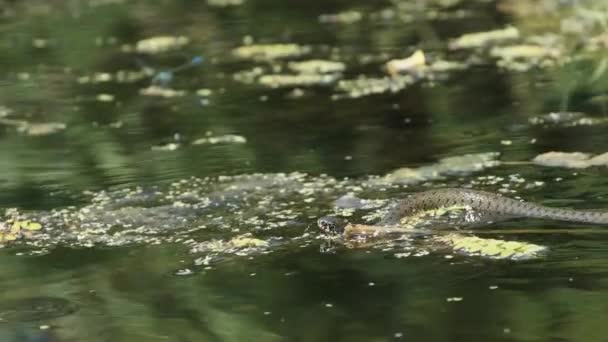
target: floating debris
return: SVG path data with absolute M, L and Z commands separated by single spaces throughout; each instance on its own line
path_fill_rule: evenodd
M 340 80 L 335 88 L 342 93 L 333 96 L 334 99 L 347 98 L 358 98 L 375 94 L 392 93 L 399 92 L 415 82 L 415 79 L 409 75 L 400 75 L 402 76 L 377 78 L 371 78 L 364 76 L 351 80 Z
M 139 53 L 148 54 L 158 54 L 162 53 L 181 49 L 183 47 L 189 43 L 189 38 L 182 36 L 157 36 L 138 41 L 135 46 L 134 50 Z M 129 48 L 125 48 L 126 51 L 130 50 Z
M 485 47 L 489 45 L 509 41 L 517 40 L 520 36 L 519 30 L 514 27 L 510 26 L 503 29 L 472 33 L 465 34 L 451 41 L 449 44 L 449 49 L 465 49 Z
M 192 275 L 194 272 L 191 270 L 187 268 L 185 269 L 181 269 L 175 272 L 175 275 L 179 276 L 183 276 Z
M 227 135 L 207 137 L 198 139 L 192 142 L 192 145 L 211 144 L 229 143 L 233 143 L 242 144 L 247 142 L 247 139 L 244 137 L 239 135 L 227 134 Z
M 526 71 L 534 67 L 549 67 L 554 65 L 561 54 L 560 50 L 556 48 L 537 45 L 526 44 L 528 45 L 516 45 L 500 47 L 494 47 L 490 52 L 491 57 L 499 58 L 496 64 L 500 67 L 515 71 Z
M 96 97 L 97 101 L 102 102 L 113 102 L 115 99 L 114 95 L 110 94 L 98 94 Z
M 459 302 L 463 300 L 465 298 L 461 297 L 450 297 L 446 298 L 446 301 L 449 302 Z
M 176 150 L 181 146 L 177 143 L 168 143 L 168 144 L 156 146 L 152 146 L 151 149 L 151 150 L 156 151 L 174 151 Z
M 241 82 L 245 84 L 250 84 L 255 83 L 258 78 L 265 73 L 264 69 L 260 67 L 254 67 L 254 68 L 237 72 L 233 75 L 233 79 L 236 81 Z
M 424 52 L 421 50 L 416 50 L 412 55 L 404 59 L 394 59 L 387 62 L 385 66 L 387 71 L 390 75 L 397 75 L 403 73 L 411 73 L 415 74 L 420 73 L 425 69 L 426 65 L 426 60 Z
M 147 96 L 153 96 L 162 97 L 166 98 L 181 97 L 186 95 L 186 91 L 182 90 L 177 90 L 169 88 L 154 85 L 146 88 L 140 89 L 139 94 Z
M 586 44 L 586 48 L 590 51 L 596 51 L 606 49 L 608 48 L 608 33 L 602 33 L 602 34 L 589 38 Z
M 282 74 L 273 74 L 269 75 L 263 75 L 258 79 L 258 83 L 264 86 L 272 88 L 293 87 L 327 86 L 335 83 L 342 75 L 336 74 L 300 74 L 296 75 Z
M 45 136 L 55 134 L 64 130 L 68 127 L 65 123 L 56 123 L 52 122 L 48 123 L 33 123 L 25 122 L 16 129 L 20 132 L 30 136 Z
M 431 72 L 441 73 L 446 72 L 461 70 L 467 69 L 467 65 L 465 63 L 452 61 L 441 60 L 437 60 L 428 65 L 427 66 L 427 70 Z
M 332 23 L 351 24 L 359 21 L 364 17 L 361 13 L 357 11 L 352 10 L 333 14 L 321 14 L 318 18 L 320 23 Z
M 296 99 L 301 98 L 307 95 L 308 94 L 307 91 L 306 91 L 301 88 L 295 88 L 286 94 L 286 98 L 291 99 Z
M 153 71 L 146 69 L 141 70 L 119 70 L 113 74 L 100 72 L 89 75 L 82 76 L 77 79 L 78 84 L 94 84 L 110 82 L 125 83 L 133 83 L 147 78 L 153 76 Z
M 296 72 L 304 74 L 320 74 L 335 73 L 339 73 L 343 72 L 346 68 L 345 64 L 341 62 L 332 61 L 328 60 L 314 59 L 316 60 L 310 60 L 295 62 L 288 62 L 288 68 Z
M 238 6 L 243 4 L 245 0 L 207 0 L 207 4 L 210 6 L 215 7 L 223 7 Z
M 196 92 L 197 95 L 203 97 L 208 97 L 212 95 L 213 93 L 214 92 L 210 89 L 203 88 L 199 89 Z
M 0 106 L 0 118 L 6 117 L 10 115 L 12 112 L 13 111 L 9 108 L 4 106 Z
M 547 58 L 558 58 L 561 54 L 559 49 L 538 45 L 524 44 L 522 45 L 514 45 L 498 47 L 493 47 L 490 51 L 490 55 L 507 61 L 518 60 L 527 60 L 538 61 Z
M 424 181 L 440 179 L 448 175 L 459 174 L 463 174 L 480 171 L 492 167 L 500 166 L 500 161 L 496 160 L 501 154 L 497 152 L 488 152 L 490 153 L 469 154 L 458 156 L 443 158 L 434 164 L 417 168 L 403 168 L 393 171 L 382 178 L 382 181 L 393 183 L 400 183 L 405 184 L 416 183 Z
M 533 163 L 544 166 L 554 167 L 577 168 L 577 169 L 598 166 L 608 166 L 608 152 L 594 156 L 588 153 L 576 152 L 548 152 L 537 156 L 532 161 Z
M 533 117 L 529 119 L 529 122 L 534 125 L 540 125 L 549 126 L 551 125 L 567 127 L 586 125 L 592 125 L 607 122 L 607 119 L 599 118 L 595 118 L 591 117 L 584 113 L 576 112 L 554 112 L 547 114 Z
M 43 229 L 40 223 L 28 220 L 21 220 L 16 216 L 11 218 L 10 218 L 4 222 L 0 222 L 0 244 L 8 242 L 14 241 L 21 238 L 28 238 L 32 237 L 33 232 Z
M 243 256 L 248 256 L 254 254 L 259 254 L 268 250 L 271 244 L 267 241 L 252 237 L 252 233 L 247 233 L 235 237 L 229 240 L 214 239 L 194 244 L 191 248 L 190 252 L 196 254 L 206 254 L 205 258 L 198 258 L 195 264 L 200 265 L 209 265 L 222 254 L 229 254 Z
M 37 38 L 32 40 L 32 46 L 35 48 L 41 49 L 46 48 L 48 47 L 50 42 L 49 41 L 48 39 Z
M 312 50 L 310 46 L 306 46 L 295 44 L 260 44 L 258 45 L 249 45 L 243 46 L 233 49 L 232 54 L 238 58 L 243 59 L 262 61 L 298 57 L 305 55 L 311 52 Z

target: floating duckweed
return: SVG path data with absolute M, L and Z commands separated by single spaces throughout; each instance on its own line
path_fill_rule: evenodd
M 463 300 L 465 298 L 461 297 L 450 297 L 446 298 L 446 301 L 449 302 L 459 302 Z
M 457 62 L 453 61 L 437 60 L 427 66 L 427 69 L 433 72 L 447 72 L 460 70 L 464 70 L 467 66 L 465 63 Z
M 114 95 L 110 94 L 98 94 L 96 97 L 97 101 L 102 102 L 113 102 L 114 100 Z
M 258 83 L 265 86 L 273 88 L 288 87 L 299 87 L 322 86 L 330 85 L 336 82 L 340 77 L 340 75 L 334 74 L 301 74 L 297 75 L 277 74 L 273 74 L 271 75 L 263 75 L 258 79 Z
M 314 59 L 316 60 L 310 60 L 298 62 L 288 62 L 288 68 L 298 73 L 311 74 L 342 73 L 346 68 L 345 64 L 341 62 L 332 61 L 328 60 Z
M 344 93 L 333 96 L 338 99 L 344 97 L 351 98 L 358 98 L 375 94 L 392 93 L 399 92 L 415 82 L 415 79 L 409 75 L 401 75 L 403 76 L 376 78 L 369 78 L 364 76 L 351 80 L 342 80 L 338 82 L 336 89 Z
M 44 136 L 54 134 L 62 131 L 66 129 L 67 125 L 64 123 L 56 123 L 52 122 L 48 123 L 32 123 L 24 122 L 24 124 L 18 127 L 18 131 L 27 135 L 32 136 Z
M 242 235 L 244 236 L 239 236 L 234 238 L 229 241 L 229 244 L 237 248 L 258 247 L 267 247 L 270 245 L 267 241 L 255 238 L 250 237 L 250 235 Z
M 50 40 L 46 39 L 37 38 L 32 40 L 32 46 L 40 49 L 45 48 L 49 46 L 49 41 Z
M 170 51 L 177 50 L 181 48 L 189 43 L 189 39 L 184 36 L 158 36 L 138 41 L 135 46 L 135 51 L 139 53 L 150 54 L 157 54 Z
M 213 93 L 214 92 L 210 89 L 202 88 L 203 89 L 198 89 L 196 92 L 197 95 L 203 97 L 207 97 L 212 95 Z
M 505 60 L 514 60 L 518 59 L 529 60 L 539 60 L 545 58 L 557 58 L 561 54 L 559 49 L 538 45 L 524 44 L 526 45 L 515 45 L 499 47 L 495 47 L 490 50 L 490 55 Z
M 490 153 L 468 154 L 440 159 L 436 164 L 414 168 L 404 168 L 398 169 L 386 175 L 383 180 L 387 182 L 405 183 L 406 184 L 438 179 L 450 174 L 463 174 L 480 171 L 492 167 L 498 166 L 500 163 L 497 159 L 501 154 L 497 152 L 488 152 Z
M 441 237 L 436 237 L 435 240 L 449 245 L 458 252 L 470 255 L 475 255 L 497 259 L 505 259 L 518 260 L 536 258 L 546 251 L 546 247 L 530 243 L 511 241 L 507 241 L 496 239 L 484 239 L 472 236 L 466 236 L 459 234 L 449 234 Z
M 0 118 L 5 117 L 11 114 L 12 112 L 13 111 L 9 108 L 4 106 L 0 106 Z
M 247 140 L 244 136 L 228 134 L 227 135 L 207 137 L 198 139 L 192 142 L 193 145 L 209 144 L 232 143 L 237 143 L 241 144 L 247 142 Z
M 534 125 L 543 125 L 547 126 L 552 125 L 568 127 L 586 125 L 591 125 L 608 122 L 603 118 L 596 118 L 588 116 L 584 113 L 574 112 L 553 112 L 548 114 L 533 117 L 529 119 L 529 122 Z
M 515 71 L 526 71 L 533 67 L 548 67 L 553 66 L 560 55 L 560 50 L 555 48 L 538 45 L 529 45 L 517 45 L 501 47 L 495 47 L 490 51 L 490 55 L 499 59 L 497 65 L 500 67 Z
M 261 44 L 259 45 L 251 45 L 243 46 L 233 49 L 232 54 L 241 59 L 258 60 L 271 60 L 287 58 L 298 57 L 308 54 L 312 51 L 311 47 L 295 44 Z
M 243 4 L 245 0 L 207 0 L 207 4 L 210 6 L 217 7 L 221 7 L 238 6 Z
M 347 11 L 334 14 L 323 14 L 319 15 L 319 22 L 324 23 L 336 23 L 349 24 L 357 22 L 361 20 L 363 16 L 360 12 L 356 11 Z
M 240 71 L 234 74 L 233 76 L 234 80 L 247 84 L 251 84 L 255 82 L 259 76 L 263 75 L 264 73 L 264 69 L 260 67 L 254 67 L 254 68 L 247 70 Z
M 177 90 L 169 88 L 157 86 L 151 86 L 146 88 L 140 89 L 139 94 L 147 96 L 154 96 L 167 98 L 180 97 L 186 95 L 186 91 L 182 90 Z
M 158 151 L 174 151 L 178 149 L 180 145 L 176 143 L 168 143 L 168 144 L 156 146 L 153 146 L 152 145 L 151 150 Z
M 131 83 L 139 81 L 152 76 L 153 73 L 146 69 L 147 70 L 120 70 L 113 74 L 109 73 L 96 73 L 89 75 L 82 76 L 77 79 L 77 82 L 81 84 L 93 84 L 110 82 L 114 81 L 118 83 Z
M 514 27 L 510 26 L 503 29 L 494 30 L 483 32 L 471 33 L 465 34 L 451 41 L 449 45 L 450 49 L 463 49 L 484 47 L 488 45 L 506 41 L 517 40 L 520 36 L 518 29 Z

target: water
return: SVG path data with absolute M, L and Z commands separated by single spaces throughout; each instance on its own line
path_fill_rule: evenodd
M 355 221 L 384 208 L 390 199 L 430 187 L 465 186 L 497 191 L 554 206 L 605 209 L 608 198 L 604 167 L 571 169 L 508 163 L 471 172 L 403 184 L 376 179 L 399 168 L 433 165 L 442 158 L 474 153 L 500 152 L 500 161 L 522 162 L 549 151 L 604 153 L 608 144 L 604 125 L 531 125 L 528 118 L 560 111 L 584 112 L 590 118 L 605 120 L 603 54 L 582 53 L 600 29 L 602 19 L 583 17 L 585 8 L 604 13 L 599 2 L 523 3 L 477 1 L 445 7 L 438 2 L 401 2 L 329 1 L 283 2 L 251 0 L 234 7 L 213 7 L 202 1 L 74 1 L 52 3 L 0 1 L 0 120 L 0 167 L 0 206 L 41 218 L 61 209 L 76 214 L 104 192 L 111 195 L 110 206 L 141 188 L 145 195 L 157 190 L 159 197 L 134 204 L 148 208 L 156 224 L 170 223 L 174 230 L 134 232 L 116 248 L 106 238 L 124 226 L 79 236 L 79 230 L 38 246 L 19 244 L 2 250 L 0 302 L 45 296 L 64 299 L 78 308 L 62 315 L 49 315 L 0 324 L 0 336 L 9 341 L 391 341 L 489 341 L 604 341 L 608 288 L 608 235 L 601 232 L 479 235 L 548 245 L 550 252 L 544 257 L 522 262 L 466 256 L 416 240 L 411 257 L 397 258 L 400 249 L 328 247 L 314 228 L 315 217 L 333 212 L 333 201 L 350 192 L 363 199 L 379 200 L 376 206 L 354 212 Z M 251 39 L 257 43 L 296 43 L 313 47 L 309 55 L 286 60 L 331 58 L 347 65 L 342 79 L 384 76 L 383 63 L 393 58 L 405 58 L 421 47 L 429 59 L 465 62 L 466 69 L 427 77 L 397 92 L 355 98 L 331 99 L 342 94 L 333 86 L 302 87 L 304 96 L 293 97 L 293 87 L 271 89 L 234 80 L 234 73 L 258 67 L 287 73 L 287 62 L 239 60 L 230 51 Z M 563 52 L 556 67 L 518 71 L 499 67 L 486 50 L 450 51 L 446 43 L 464 33 L 503 28 L 511 24 L 527 38 L 555 33 Z M 183 35 L 191 40 L 183 48 L 158 54 L 124 52 L 139 40 L 161 35 Z M 210 241 L 226 241 L 246 233 L 271 245 L 239 255 L 195 248 Z M 175 72 L 167 86 L 187 94 L 169 98 L 141 95 L 159 72 L 173 70 L 199 56 L 205 58 L 201 64 Z M 198 216 L 164 215 L 163 207 L 186 195 L 196 203 L 209 196 L 214 204 Z M 493 228 L 578 228 L 582 225 L 518 219 Z M 353 23 L 319 23 L 318 15 L 357 9 L 364 19 Z M 122 69 L 141 74 L 144 65 L 149 72 L 136 82 L 102 81 Z M 61 123 L 67 126 L 52 134 L 35 135 L 30 123 Z M 246 139 L 223 143 L 192 145 L 195 139 L 233 135 Z M 211 95 L 195 95 L 200 88 L 211 90 Z M 293 181 L 273 183 L 292 173 Z M 258 172 L 264 180 L 242 176 Z M 587 23 L 576 31 L 573 22 Z M 61 226 L 55 232 L 72 232 Z

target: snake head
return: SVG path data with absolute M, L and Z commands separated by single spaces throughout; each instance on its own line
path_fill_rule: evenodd
M 317 224 L 321 231 L 327 234 L 335 235 L 343 233 L 347 222 L 344 220 L 334 216 L 325 216 L 317 219 Z

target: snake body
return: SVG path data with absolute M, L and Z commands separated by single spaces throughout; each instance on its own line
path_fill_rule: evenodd
M 505 217 L 524 217 L 595 224 L 608 224 L 608 212 L 596 211 L 585 211 L 569 209 L 549 207 L 534 203 L 517 200 L 489 192 L 469 189 L 453 188 L 438 189 L 420 192 L 400 201 L 396 207 L 389 211 L 379 224 L 383 226 L 398 225 L 405 218 L 413 216 L 420 212 L 452 207 L 465 207 L 478 213 L 482 216 Z
M 460 208 L 463 215 L 457 215 L 456 219 L 452 218 L 445 220 L 438 225 L 447 224 L 456 227 L 462 224 L 477 225 L 497 220 L 504 219 L 522 217 L 574 222 L 596 224 L 608 224 L 608 211 L 588 211 L 549 207 L 535 203 L 522 201 L 489 192 L 477 190 L 460 188 L 444 188 L 419 192 L 399 201 L 380 221 L 376 227 L 389 227 L 402 226 L 409 220 L 416 216 L 441 209 Z M 331 233 L 343 233 L 346 222 L 334 217 L 323 217 L 318 220 L 318 225 L 321 230 Z M 431 227 L 437 226 L 437 222 L 431 221 Z

